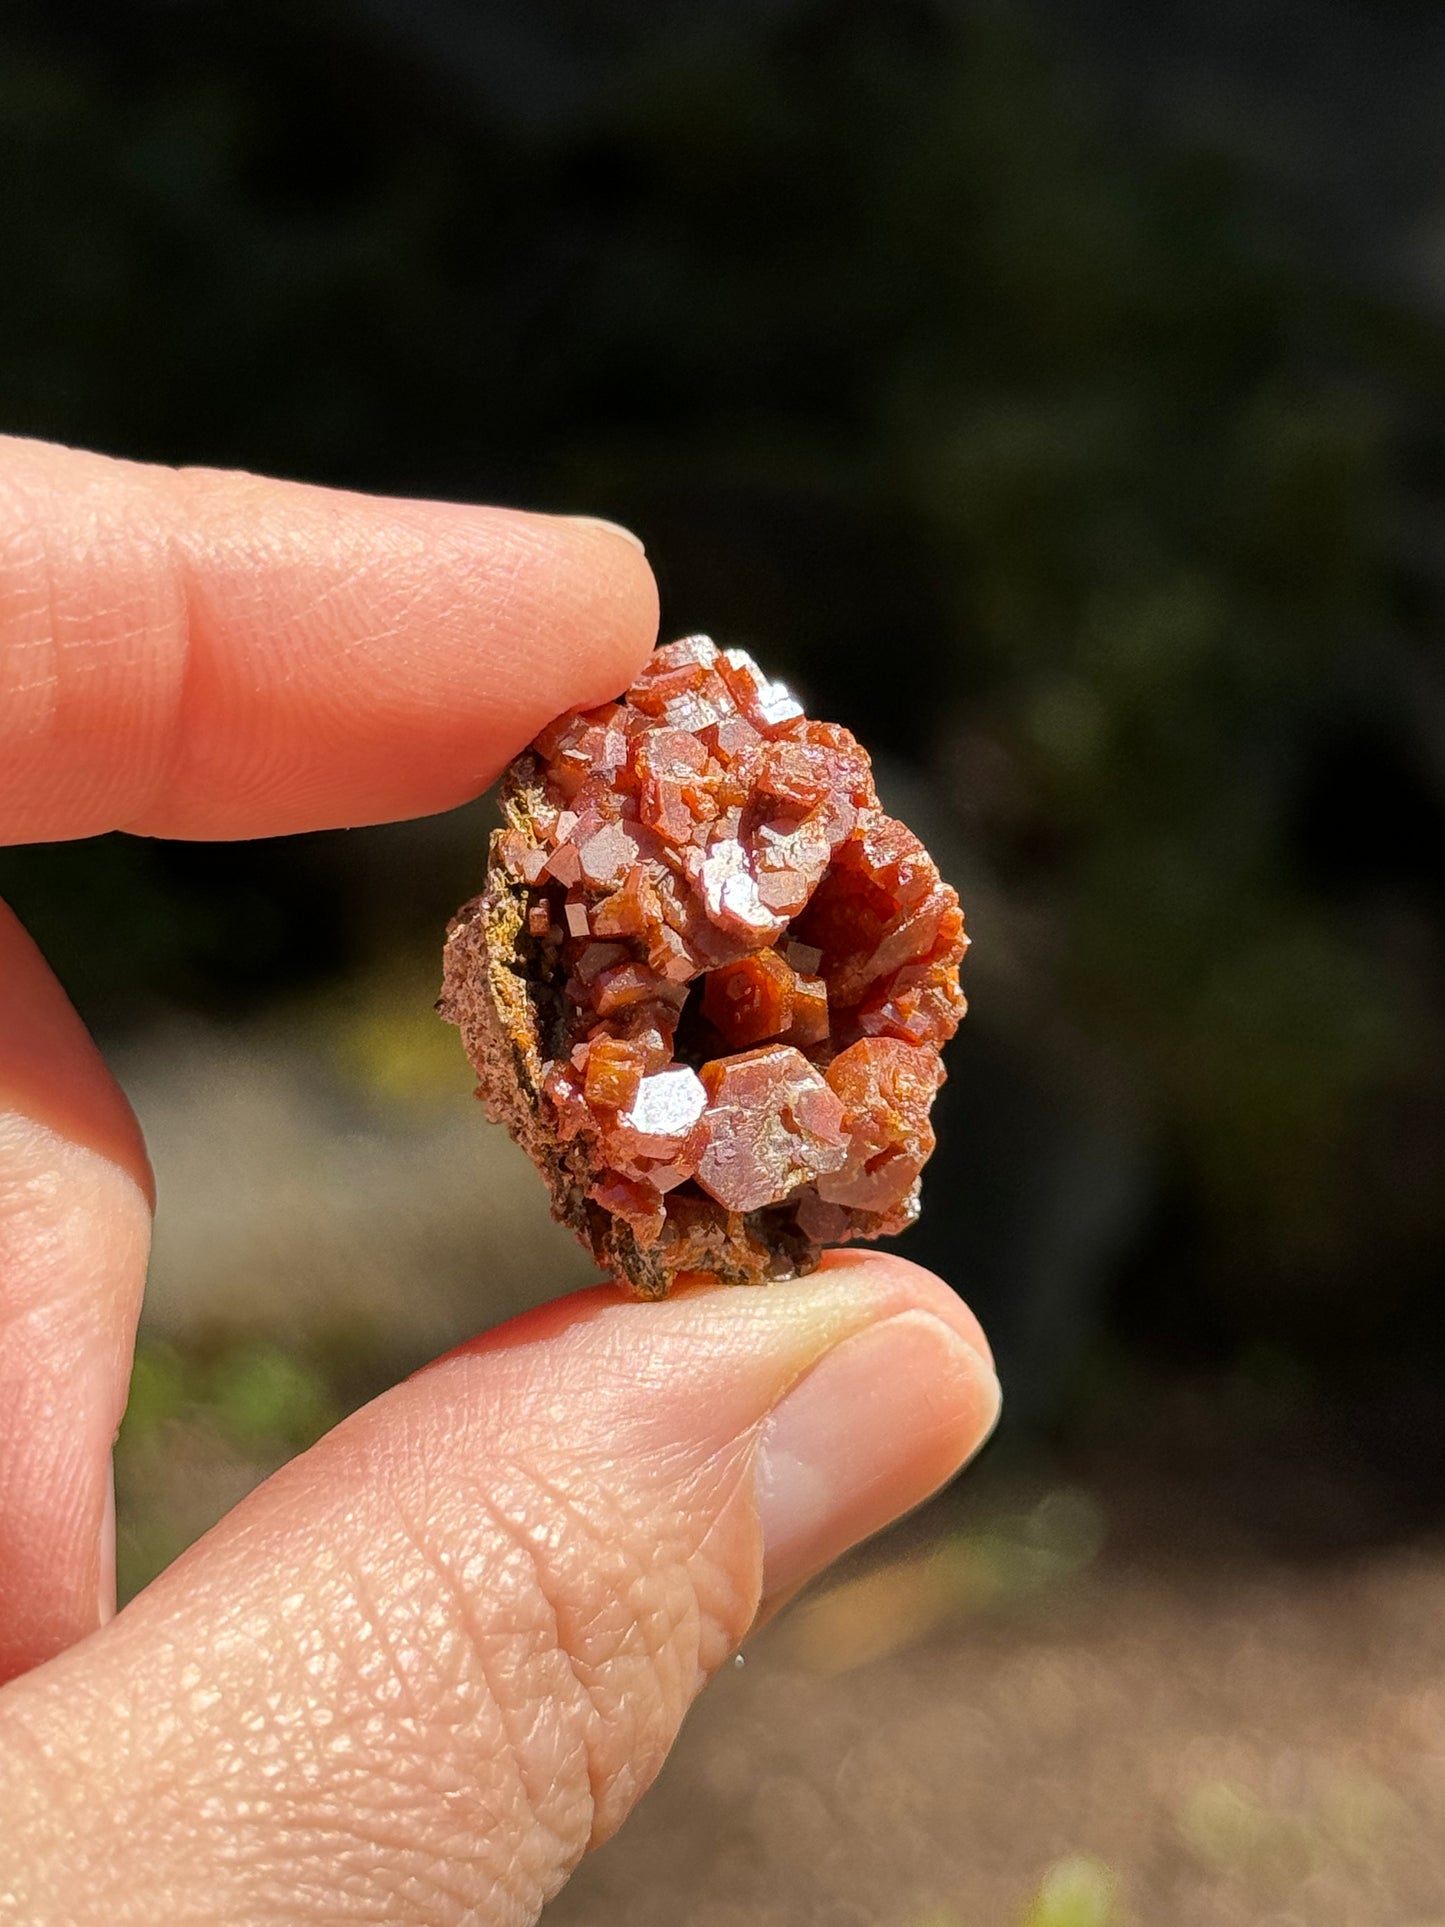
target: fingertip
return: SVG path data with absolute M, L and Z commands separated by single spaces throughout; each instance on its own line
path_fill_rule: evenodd
M 640 537 L 619 524 L 589 516 L 549 516 L 545 519 L 560 547 L 575 585 L 576 629 L 586 647 L 580 668 L 586 693 L 568 696 L 544 721 L 548 721 L 564 707 L 583 707 L 612 699 L 632 683 L 655 647 L 659 633 L 660 607 L 658 585 Z
M 849 1282 L 878 1292 L 885 1300 L 929 1311 L 951 1327 L 993 1370 L 996 1362 L 989 1342 L 978 1317 L 953 1288 L 936 1274 L 895 1253 L 851 1247 L 826 1251 L 819 1267 L 821 1275 L 839 1278 L 849 1274 Z
M 640 548 L 613 528 L 568 517 L 469 504 L 358 495 L 259 480 L 237 492 L 235 476 L 189 477 L 191 500 L 177 537 L 188 555 L 191 660 L 181 746 L 159 808 L 131 826 L 153 834 L 224 836 L 367 823 L 449 809 L 473 798 L 556 714 L 606 701 L 631 682 L 656 640 L 659 596 Z
M 189 839 L 273 835 L 415 817 L 470 800 L 555 715 L 615 697 L 635 676 L 656 641 L 659 595 L 636 538 L 601 520 L 331 490 L 241 473 L 150 468 L 45 445 L 0 439 L 0 840 L 55 840 L 116 828 Z
M 757 1460 L 757 1500 L 764 1547 L 763 1600 L 782 1595 L 935 1493 L 979 1450 L 992 1431 L 1000 1407 L 997 1380 L 978 1352 L 948 1323 L 922 1308 L 892 1312 L 830 1350 L 778 1405 L 763 1428 Z
M 585 525 L 602 530 L 631 544 L 637 551 L 645 556 L 646 552 L 645 545 L 639 535 L 624 525 L 594 516 L 576 516 L 568 518 L 580 525 Z
M 31 938 L 9 908 L 0 903 L 0 1115 L 15 1114 L 93 1152 L 120 1168 L 151 1209 L 155 1205 L 155 1182 L 141 1128 L 133 1110 L 86 1027 Z
M 585 1288 L 532 1309 L 469 1340 L 420 1369 L 419 1377 L 445 1365 L 555 1343 L 571 1348 L 615 1347 L 620 1355 L 645 1360 L 666 1359 L 668 1385 L 683 1398 L 724 1360 L 731 1361 L 740 1388 L 771 1384 L 775 1394 L 832 1346 L 873 1324 L 911 1312 L 926 1312 L 966 1345 L 988 1375 L 994 1372 L 993 1354 L 978 1319 L 954 1290 L 934 1273 L 892 1253 L 852 1248 L 827 1251 L 815 1273 L 755 1288 L 728 1287 L 705 1273 L 680 1274 L 666 1299 L 641 1301 L 607 1283 Z M 728 1422 L 733 1403 L 714 1387 L 711 1406 L 720 1424 Z M 659 1415 L 671 1400 L 660 1398 L 652 1403 Z
M 422 557 L 434 614 L 424 632 L 404 614 L 394 624 L 407 646 L 395 654 L 418 664 L 422 713 L 418 744 L 434 777 L 444 778 L 453 740 L 460 748 L 451 801 L 467 800 L 558 715 L 612 700 L 633 681 L 658 640 L 659 598 L 655 578 L 638 541 L 614 525 L 585 517 L 427 501 L 378 501 L 355 498 L 398 524 L 386 578 L 400 586 L 411 580 Z

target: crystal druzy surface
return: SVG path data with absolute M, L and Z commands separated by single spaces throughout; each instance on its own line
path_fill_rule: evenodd
M 957 973 L 966 942 L 958 900 L 914 835 L 880 808 L 867 755 L 845 728 L 814 721 L 745 654 L 696 635 L 660 649 L 620 701 L 559 718 L 508 771 L 484 894 L 460 911 L 449 933 L 442 1012 L 460 1026 L 491 1116 L 505 1122 L 547 1177 L 557 1214 L 640 1293 L 660 1296 L 680 1270 L 748 1283 L 812 1268 L 823 1245 L 896 1233 L 917 1216 L 920 1171 L 935 1145 L 928 1114 L 944 1074 L 939 1053 L 965 1011 Z

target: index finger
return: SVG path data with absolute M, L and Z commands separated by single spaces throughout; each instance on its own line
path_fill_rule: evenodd
M 0 843 L 82 837 L 115 828 L 184 839 L 250 837 L 374 822 L 442 810 L 475 796 L 544 723 L 565 709 L 604 701 L 631 680 L 656 639 L 657 592 L 639 544 L 605 523 L 454 504 L 372 497 L 233 473 L 148 467 L 0 436 Z

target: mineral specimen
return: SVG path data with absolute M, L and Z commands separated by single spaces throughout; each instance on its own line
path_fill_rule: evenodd
M 893 1234 L 918 1215 L 919 1173 L 935 1145 L 928 1114 L 943 1076 L 939 1052 L 965 1011 L 957 970 L 967 942 L 957 898 L 911 832 L 880 809 L 866 753 L 844 728 L 814 721 L 744 653 L 695 635 L 658 650 L 620 701 L 557 719 L 507 773 L 484 893 L 463 908 L 449 928 L 441 1012 L 460 1027 L 491 1117 L 503 1121 L 547 1177 L 557 1215 L 641 1296 L 662 1296 L 681 1271 L 750 1283 L 813 1268 L 823 1244 Z

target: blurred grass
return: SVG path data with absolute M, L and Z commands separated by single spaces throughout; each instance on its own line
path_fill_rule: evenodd
M 1084 1856 L 1070 1856 L 1053 1863 L 1043 1875 L 1035 1894 L 1017 1920 L 1016 1927 L 1125 1927 L 1125 1916 L 1118 1904 L 1119 1883 L 1113 1872 L 1100 1861 Z M 973 1923 L 946 1909 L 924 1914 L 910 1927 L 975 1927 Z
M 1116 1907 L 1117 1882 L 1112 1872 L 1098 1861 L 1085 1857 L 1074 1857 L 1057 1862 L 1043 1877 L 1037 1894 L 1021 1919 L 1020 1927 L 1122 1927 L 1123 1916 Z
M 134 1595 L 255 1484 L 335 1425 L 346 1408 L 334 1382 L 340 1372 L 255 1338 L 222 1336 L 184 1348 L 156 1339 L 143 1339 L 137 1349 L 129 1402 L 116 1447 L 118 1593 L 122 1601 Z
M 212 1427 L 222 1442 L 240 1452 L 289 1455 L 311 1444 L 341 1416 L 336 1401 L 318 1370 L 273 1347 L 253 1340 L 220 1351 L 210 1358 L 185 1358 L 172 1346 L 157 1342 L 143 1343 L 137 1351 L 123 1437 L 136 1448 L 178 1422 L 203 1423 Z

